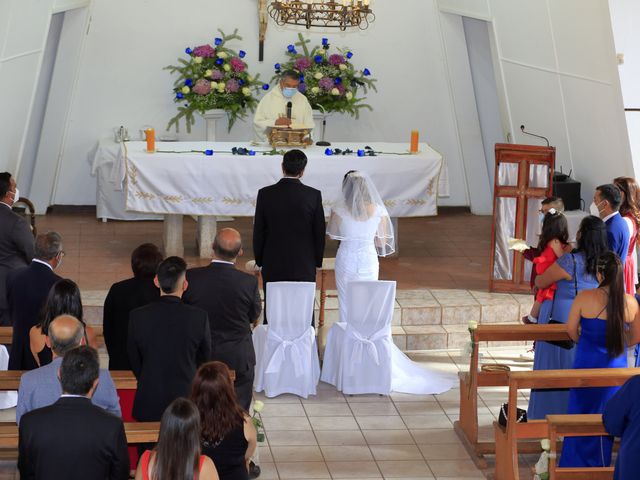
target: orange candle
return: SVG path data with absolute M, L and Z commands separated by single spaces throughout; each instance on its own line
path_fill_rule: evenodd
M 410 153 L 417 153 L 418 151 L 419 139 L 419 133 L 416 129 L 411 132 Z
M 154 152 L 155 150 L 155 130 L 152 128 L 150 128 L 145 130 L 147 146 L 147 152 Z

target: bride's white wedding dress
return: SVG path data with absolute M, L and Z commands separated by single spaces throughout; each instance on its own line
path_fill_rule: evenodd
M 377 281 L 379 274 L 378 255 L 385 256 L 394 252 L 394 237 L 390 219 L 384 206 L 378 205 L 369 219 L 357 220 L 350 215 L 346 208 L 340 207 L 333 211 L 328 230 L 330 237 L 341 241 L 336 257 L 335 275 L 338 294 L 340 322 L 347 322 L 347 283 L 354 281 Z M 391 367 L 392 375 L 391 390 L 395 392 L 417 394 L 438 394 L 447 391 L 457 384 L 457 378 L 453 375 L 425 369 L 407 357 L 395 344 L 391 341 Z

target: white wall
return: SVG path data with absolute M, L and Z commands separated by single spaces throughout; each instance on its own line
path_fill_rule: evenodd
M 522 135 L 518 127 L 524 123 L 528 130 L 547 136 L 557 149 L 557 167 L 562 166 L 565 172 L 573 169 L 573 175 L 582 182 L 582 197 L 588 201 L 595 186 L 619 175 L 634 175 L 632 165 L 617 68 L 608 5 L 604 0 L 485 0 L 437 0 L 442 12 L 459 14 L 492 21 L 497 51 L 497 73 L 507 111 L 507 124 L 515 143 L 536 143 L 535 139 Z
M 264 80 L 273 76 L 273 64 L 283 59 L 286 45 L 295 41 L 300 29 L 280 28 L 269 22 L 263 63 L 257 62 L 257 2 L 253 0 L 194 0 L 186 4 L 165 0 L 149 2 L 118 0 L 94 0 L 90 30 L 86 39 L 70 115 L 54 204 L 95 204 L 95 178 L 91 177 L 88 157 L 101 137 L 111 136 L 114 127 L 124 124 L 134 133 L 145 123 L 162 131 L 175 111 L 171 92 L 172 78 L 162 67 L 176 62 L 186 47 L 213 41 L 218 27 L 230 33 L 237 26 L 245 40 L 240 44 L 248 53 L 247 60 L 252 72 L 259 72 Z M 350 46 L 355 54 L 353 60 L 358 66 L 368 67 L 378 79 L 379 94 L 371 93 L 368 99 L 375 111 L 363 113 L 358 122 L 347 116 L 336 115 L 327 121 L 327 139 L 338 141 L 365 141 L 378 140 L 408 142 L 411 129 L 419 129 L 422 138 L 443 154 L 448 164 L 451 183 L 451 197 L 441 201 L 440 205 L 469 205 L 446 75 L 435 0 L 402 0 L 403 8 L 397 9 L 397 2 L 380 0 L 373 3 L 377 20 L 365 31 L 311 33 L 310 38 L 316 42 L 327 35 L 336 46 Z M 218 133 L 218 139 L 243 140 L 251 138 L 251 124 L 241 122 L 227 135 L 226 130 Z M 204 139 L 204 122 L 198 121 L 190 136 L 181 129 L 180 138 Z

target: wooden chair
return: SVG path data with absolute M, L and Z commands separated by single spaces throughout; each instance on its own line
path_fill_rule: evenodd
M 549 468 L 550 480 L 572 480 L 576 479 L 603 480 L 609 480 L 613 479 L 614 467 L 604 467 L 558 468 L 557 463 L 558 452 L 557 449 L 559 437 L 580 436 L 593 436 L 608 435 L 604 427 L 601 414 L 586 414 L 584 415 L 548 415 L 546 418 L 548 424 L 549 438 L 551 446 L 549 458 Z
M 474 332 L 474 341 L 476 345 L 470 358 L 470 365 L 469 372 L 460 372 L 460 401 L 459 420 L 454 423 L 454 428 L 463 444 L 480 468 L 486 468 L 487 465 L 483 455 L 495 453 L 495 442 L 479 442 L 478 437 L 478 387 L 508 386 L 509 372 L 479 371 L 479 342 L 522 341 L 562 340 L 569 339 L 565 325 L 558 324 L 534 325 L 508 324 L 480 324 Z M 535 452 L 539 449 L 537 445 L 531 445 Z
M 518 391 L 524 389 L 555 389 L 622 386 L 630 377 L 640 374 L 640 368 L 603 368 L 601 369 L 544 370 L 521 372 L 510 372 L 509 376 L 508 411 L 506 428 L 494 421 L 495 442 L 496 446 L 495 469 L 495 480 L 519 480 L 518 457 L 518 441 L 525 439 L 541 439 L 550 437 L 547 420 L 530 420 L 525 423 L 516 423 Z M 574 477 L 578 478 L 592 478 L 590 477 Z
M 34 238 L 37 236 L 36 217 L 35 208 L 33 204 L 29 199 L 24 197 L 20 197 L 18 201 L 13 204 L 14 208 L 19 205 L 23 205 L 26 207 L 24 215 L 28 217 L 30 222 L 31 227 Z M 19 207 L 16 209 L 18 213 L 22 213 L 22 209 Z

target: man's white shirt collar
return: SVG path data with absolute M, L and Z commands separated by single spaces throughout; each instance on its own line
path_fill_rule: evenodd
M 214 259 L 210 262 L 213 263 L 218 263 L 234 265 L 234 262 L 221 260 L 215 259 Z
M 53 267 L 48 263 L 44 261 L 34 258 L 33 257 L 32 262 L 42 263 L 41 264 L 45 265 L 51 269 L 53 272 Z
M 4 205 L 10 209 L 12 209 L 12 206 L 4 202 L 0 202 L 0 204 Z
M 616 211 L 611 214 L 603 218 L 603 222 L 606 222 L 611 218 L 620 213 L 618 212 L 620 211 Z

